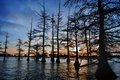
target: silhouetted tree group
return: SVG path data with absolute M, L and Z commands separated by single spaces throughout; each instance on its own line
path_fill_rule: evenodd
M 119 47 L 120 39 L 119 35 L 120 31 L 119 27 L 120 25 L 120 21 L 119 17 L 120 13 L 120 1 L 118 0 L 72 0 L 66 0 L 65 4 L 66 8 L 67 6 L 69 7 L 67 21 L 65 25 L 62 25 L 65 28 L 62 28 L 60 23 L 61 23 L 61 0 L 58 1 L 58 9 L 57 20 L 55 16 L 56 15 L 49 16 L 46 10 L 45 1 L 46 0 L 43 0 L 43 4 L 41 5 L 43 9 L 40 13 L 36 11 L 36 12 L 39 17 L 38 23 L 37 27 L 33 28 L 32 21 L 31 22 L 31 26 L 30 31 L 28 34 L 28 39 L 29 37 L 28 44 L 28 56 L 27 61 L 29 61 L 29 57 L 31 52 L 31 48 L 33 48 L 35 50 L 36 56 L 36 61 L 38 61 L 39 57 L 39 51 L 42 50 L 42 58 L 41 62 L 45 63 L 46 62 L 45 58 L 46 52 L 45 53 L 46 46 L 52 46 L 51 55 L 51 62 L 54 62 L 55 52 L 55 48 L 57 48 L 56 52 L 57 52 L 56 58 L 56 62 L 59 63 L 60 63 L 60 56 L 59 58 L 60 53 L 59 51 L 61 45 L 65 47 L 65 45 L 60 44 L 64 41 L 66 41 L 67 55 L 67 61 L 69 64 L 70 60 L 70 54 L 69 49 L 72 45 L 73 46 L 76 48 L 76 59 L 74 65 L 75 67 L 79 68 L 80 65 L 79 60 L 79 53 L 78 46 L 80 45 L 80 41 L 81 42 L 86 45 L 86 49 L 87 55 L 88 56 L 91 56 L 93 52 L 99 53 L 98 54 L 99 57 L 98 62 L 99 60 L 98 67 L 96 73 L 96 78 L 97 76 L 98 80 L 101 80 L 100 78 L 102 77 L 102 80 L 110 79 L 108 80 L 114 80 L 116 77 L 115 73 L 112 70 L 109 65 L 107 61 L 108 59 L 108 53 L 117 48 L 118 45 Z M 6 34 L 5 49 L 5 53 L 6 55 L 7 43 L 8 42 L 7 40 L 8 36 Z M 72 15 L 70 15 L 70 6 L 74 7 L 74 11 Z M 20 38 L 18 43 L 19 49 L 18 47 L 19 53 L 19 58 L 20 56 L 20 45 L 21 47 Z M 34 40 L 37 39 L 37 44 L 36 42 L 33 46 L 31 43 L 32 40 Z M 47 31 L 48 33 L 50 29 L 52 34 L 53 35 L 47 35 Z M 98 49 L 94 50 L 94 46 L 98 47 L 97 46 L 99 45 Z M 47 43 L 50 41 L 51 41 L 51 45 Z M 50 36 L 52 36 L 52 39 L 50 39 Z M 75 42 L 76 43 L 71 43 L 71 42 Z M 89 61 L 89 57 L 88 58 L 88 63 Z M 65 35 L 61 35 L 61 33 L 63 34 Z M 56 32 L 57 34 L 54 33 Z M 4 58 L 5 60 L 5 55 Z
M 120 1 L 118 0 L 113 1 L 111 0 L 96 0 L 92 1 L 86 0 L 87 1 L 77 0 L 67 0 L 65 4 L 66 5 L 71 5 L 76 4 L 78 5 L 79 3 L 79 11 L 75 14 L 78 14 L 77 20 L 81 21 L 80 23 L 80 27 L 79 25 L 78 30 L 89 30 L 91 31 L 90 33 L 95 30 L 96 31 L 99 38 L 98 42 L 99 46 L 99 59 L 98 68 L 96 72 L 96 77 L 97 75 L 98 80 L 102 77 L 103 80 L 110 79 L 110 80 L 114 80 L 116 76 L 115 76 L 114 72 L 113 72 L 108 64 L 107 60 L 109 48 L 111 48 L 116 49 L 113 47 L 109 45 L 114 44 L 110 42 L 112 41 L 115 42 L 117 41 L 115 40 L 119 40 L 119 35 L 114 35 L 117 33 L 119 33 L 119 29 L 117 29 L 119 26 L 119 19 L 120 5 Z M 85 25 L 82 25 L 82 20 L 83 20 L 86 19 Z M 85 37 L 86 35 L 86 31 L 85 32 Z M 115 34 L 110 34 L 113 33 Z

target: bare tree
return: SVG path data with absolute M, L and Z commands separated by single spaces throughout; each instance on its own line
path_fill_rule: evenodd
M 27 61 L 29 61 L 29 59 L 31 47 L 32 35 L 32 21 L 34 20 L 31 20 L 31 24 L 30 31 L 28 34 L 29 41 L 28 42 L 28 50 Z
M 79 15 L 80 16 L 76 19 L 80 20 L 82 18 L 86 18 L 91 19 L 88 25 L 86 25 L 86 28 L 90 29 L 94 26 L 98 27 L 99 33 L 98 32 L 99 38 L 99 59 L 98 59 L 99 61 L 98 68 L 96 72 L 96 75 L 99 80 L 101 76 L 102 77 L 105 79 L 109 79 L 111 77 L 112 80 L 114 80 L 116 76 L 115 77 L 115 73 L 112 70 L 108 64 L 107 60 L 108 56 L 106 52 L 107 44 L 107 42 L 111 41 L 110 38 L 113 40 L 115 40 L 115 36 L 116 37 L 118 36 L 110 35 L 112 31 L 113 32 L 117 32 L 115 31 L 119 32 L 119 30 L 114 28 L 117 28 L 119 25 L 119 20 L 117 19 L 119 19 L 120 5 L 120 4 L 119 0 L 113 1 L 109 0 L 109 1 L 104 0 L 106 1 L 101 0 L 89 1 L 86 0 L 85 2 L 81 0 L 67 0 L 67 3 L 73 4 L 75 3 L 79 3 L 80 1 L 80 11 L 78 11 Z M 109 29 L 114 29 L 109 31 L 106 31 L 106 28 Z M 89 10 L 87 14 L 85 11 Z M 115 16 L 118 17 L 119 18 L 116 18 L 115 17 Z M 116 22 L 113 24 L 111 23 Z M 81 30 L 80 27 L 79 30 Z
M 4 50 L 5 48 L 4 55 L 4 59 L 3 59 L 5 62 L 5 58 L 7 55 L 7 51 L 8 45 L 7 47 L 8 43 L 8 33 L 6 33 L 6 37 L 4 38 L 6 38 L 5 42 L 5 46 Z
M 115 79 L 116 77 L 115 73 L 113 72 L 109 65 L 107 61 L 107 57 L 108 57 L 105 51 L 105 45 L 106 47 L 105 42 L 105 32 L 104 28 L 106 28 L 104 26 L 105 22 L 104 24 L 105 21 L 104 20 L 105 18 L 103 5 L 101 0 L 98 0 L 98 7 L 99 21 L 99 55 L 100 53 L 98 68 L 96 72 L 96 75 L 99 80 L 101 77 L 104 77 L 104 79 L 109 79 L 111 75 L 111 80 Z
M 36 56 L 35 60 L 38 61 L 41 56 L 40 57 L 39 50 L 41 50 L 42 46 L 38 43 L 36 45 L 35 43 L 32 47 L 35 51 L 36 55 L 35 58 Z
M 58 8 L 59 12 L 58 10 L 58 15 L 57 28 L 57 57 L 56 62 L 59 63 L 60 63 L 59 54 L 59 32 L 60 20 L 60 0 L 59 1 L 59 10 Z
M 68 52 L 67 63 L 71 62 L 70 61 L 70 57 L 69 50 L 69 28 L 70 22 L 69 24 L 70 19 L 69 21 L 70 13 L 70 6 L 68 12 L 68 16 L 67 29 L 67 54 Z
M 0 42 L 0 52 L 2 52 L 3 47 L 2 46 L 2 42 Z
M 52 25 L 52 51 L 51 62 L 54 62 L 54 56 L 55 58 L 54 51 L 54 23 L 55 25 L 54 15 L 52 15 L 52 21 L 51 19 Z
M 22 44 L 22 40 L 20 39 L 18 39 L 18 44 L 15 46 L 18 46 L 18 50 L 17 48 L 18 52 L 18 61 L 20 61 L 21 52 L 24 50 L 21 48 Z
M 42 37 L 42 44 L 43 42 L 42 46 L 43 50 L 42 54 L 42 58 L 41 62 L 44 62 L 42 63 L 46 62 L 45 57 L 45 46 L 49 46 L 45 44 L 47 38 L 48 38 L 46 34 L 47 34 L 48 27 L 49 27 L 47 22 L 48 22 L 49 19 L 47 18 L 49 17 L 46 12 L 45 1 L 46 0 L 43 0 L 43 4 L 39 4 L 42 6 L 43 10 L 42 9 L 41 13 L 35 12 L 39 15 L 40 19 L 39 18 L 40 23 L 39 21 L 37 28 L 38 26 L 38 29 L 35 29 L 33 30 L 34 38 L 38 38 L 41 39 Z
M 72 31 L 74 32 L 75 36 L 75 41 L 76 53 L 76 59 L 74 65 L 77 70 L 79 69 L 80 64 L 78 58 L 78 31 L 77 27 L 79 26 L 79 23 L 77 19 L 76 20 L 77 15 L 75 13 L 74 18 L 71 18 L 71 23 L 73 26 Z
M 45 43 L 44 45 L 45 41 L 44 43 L 45 39 L 45 32 L 46 20 L 46 19 L 45 6 L 45 0 L 43 2 L 43 54 L 41 62 L 44 62 L 42 63 L 46 62 L 45 57 L 45 48 L 44 50 L 45 46 L 44 48 Z

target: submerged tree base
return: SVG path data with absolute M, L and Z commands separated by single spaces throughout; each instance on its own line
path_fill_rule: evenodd
M 18 58 L 18 61 L 20 61 L 20 58 Z
M 76 60 L 74 64 L 75 69 L 78 70 L 79 70 L 80 64 L 78 60 Z
M 29 58 L 27 58 L 27 61 L 29 61 Z
M 67 63 L 70 63 L 70 58 L 68 56 L 67 61 Z
M 5 61 L 6 60 L 4 56 L 3 61 Z
M 95 75 L 97 79 L 98 80 L 115 80 L 116 79 L 116 75 L 112 70 L 107 61 L 103 61 L 105 62 L 99 62 L 97 71 L 96 71 Z
M 39 61 L 39 58 L 37 57 L 35 58 L 36 62 Z
M 60 61 L 59 57 L 57 57 L 56 62 L 56 63 L 60 63 Z
M 45 57 L 42 57 L 42 58 L 41 62 L 44 63 L 46 62 Z
M 54 57 L 51 57 L 51 62 L 54 63 Z

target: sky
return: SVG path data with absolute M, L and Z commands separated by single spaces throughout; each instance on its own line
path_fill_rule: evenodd
M 31 18 L 33 18 L 33 26 L 36 27 L 36 22 L 39 18 L 39 17 L 35 12 L 35 11 L 40 12 L 42 10 L 42 6 L 41 8 L 40 3 L 41 5 L 43 0 L 0 0 L 0 41 L 4 42 L 5 40 L 5 36 L 3 32 L 8 32 L 9 34 L 9 39 L 8 37 L 9 42 L 9 46 L 11 47 L 15 47 L 15 45 L 17 41 L 18 38 L 22 39 L 23 41 L 28 40 L 27 33 L 29 32 L 30 26 Z M 58 0 L 45 0 L 46 11 L 48 12 L 50 16 L 54 13 L 55 14 L 59 13 L 58 12 Z M 63 15 L 63 17 L 64 21 L 67 16 L 67 11 L 68 9 L 63 6 L 64 4 L 64 0 L 61 0 L 61 11 Z

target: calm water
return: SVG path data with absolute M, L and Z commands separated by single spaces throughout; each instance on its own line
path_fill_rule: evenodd
M 87 66 L 81 66 L 79 70 L 80 71 L 77 71 L 75 70 L 73 65 L 74 61 L 73 61 L 69 64 L 70 65 L 66 64 L 66 59 L 61 59 L 61 63 L 59 64 L 55 64 L 57 63 L 52 64 L 50 61 L 50 58 L 45 59 L 48 61 L 44 64 L 43 64 L 39 61 L 40 62 L 35 62 L 33 58 L 32 57 L 29 63 L 26 60 L 26 58 L 21 58 L 21 60 L 22 61 L 18 62 L 16 57 L 12 57 L 6 58 L 8 59 L 4 62 L 3 63 L 3 59 L 4 58 L 0 57 L 0 80 L 96 80 L 95 76 L 94 75 L 95 71 L 97 67 L 98 66 L 94 64 Z M 118 77 L 117 80 L 120 80 L 120 63 L 118 62 L 114 62 L 116 61 L 120 60 L 120 59 L 116 60 L 117 59 L 111 59 L 113 60 L 109 61 L 110 65 L 111 65 L 113 70 L 114 70 Z M 86 64 L 88 62 L 85 60 L 83 60 L 81 64 L 82 65 Z

